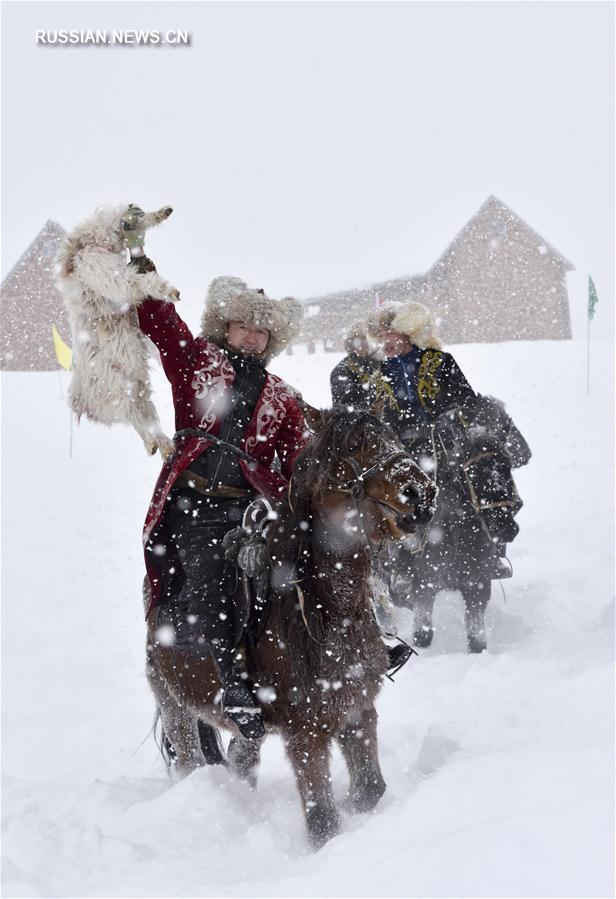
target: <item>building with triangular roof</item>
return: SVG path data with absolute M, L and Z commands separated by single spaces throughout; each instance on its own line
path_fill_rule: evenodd
M 61 242 L 66 236 L 64 229 L 56 222 L 49 220 L 4 280 L 1 287 L 0 310 L 0 366 L 1 370 L 34 371 L 56 370 L 58 366 L 52 336 L 52 325 L 55 324 L 65 341 L 70 342 L 69 323 L 62 296 L 55 282 L 55 261 Z
M 308 300 L 304 331 L 305 339 L 314 343 L 326 334 L 335 336 L 328 340 L 327 349 L 342 350 L 344 333 L 351 324 L 366 317 L 376 305 L 391 302 L 420 301 L 430 308 L 437 320 L 439 333 L 446 344 L 519 340 L 570 339 L 571 329 L 566 274 L 575 267 L 497 197 L 491 195 L 426 273 L 374 284 L 367 288 L 346 291 Z

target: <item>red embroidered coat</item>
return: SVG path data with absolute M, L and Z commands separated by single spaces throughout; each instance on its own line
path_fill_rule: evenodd
M 235 371 L 225 354 L 218 346 L 202 337 L 194 337 L 171 303 L 148 297 L 138 308 L 139 327 L 155 344 L 160 352 L 163 368 L 172 388 L 176 430 L 196 428 L 213 435 L 218 435 L 224 399 L 235 379 Z M 276 500 L 287 488 L 294 461 L 306 442 L 304 418 L 293 392 L 282 379 L 267 372 L 263 388 L 239 447 L 262 464 L 254 466 L 240 458 L 239 462 L 245 479 L 259 493 Z M 164 574 L 159 559 L 153 551 L 152 533 L 160 521 L 168 494 L 179 475 L 212 444 L 206 437 L 187 436 L 176 441 L 176 452 L 164 464 L 156 484 L 145 522 L 143 536 L 146 568 L 152 589 L 152 597 L 148 612 L 162 600 Z M 270 469 L 276 453 L 280 461 L 281 475 Z

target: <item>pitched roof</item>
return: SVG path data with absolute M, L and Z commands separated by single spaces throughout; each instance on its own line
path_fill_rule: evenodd
M 65 230 L 56 222 L 49 219 L 2 282 L 1 326 L 0 331 L 0 368 L 7 370 L 53 370 L 58 367 L 54 349 L 51 328 L 55 324 L 64 340 L 70 340 L 68 319 L 61 294 L 55 282 L 55 260 L 61 242 L 65 236 Z
M 503 202 L 493 195 L 490 195 L 478 210 L 450 243 L 436 261 L 429 271 L 432 271 L 441 265 L 459 246 L 463 245 L 467 236 L 477 228 L 483 227 L 486 222 L 504 222 L 510 229 L 524 230 L 536 240 L 538 244 L 543 245 L 547 254 L 551 255 L 567 271 L 574 270 L 574 266 L 534 229 Z
M 8 287 L 17 274 L 30 265 L 36 256 L 47 256 L 54 259 L 61 240 L 67 235 L 65 231 L 59 223 L 49 219 L 3 280 L 1 284 L 2 291 Z

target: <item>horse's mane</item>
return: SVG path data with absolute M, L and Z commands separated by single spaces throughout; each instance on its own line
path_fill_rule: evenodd
M 330 410 L 323 412 L 324 418 L 322 427 L 319 432 L 308 444 L 296 460 L 293 476 L 293 496 L 299 498 L 310 492 L 316 493 L 323 489 L 330 473 L 337 463 L 350 453 L 350 447 L 359 442 L 355 452 L 365 449 L 365 445 L 369 440 L 371 448 L 399 441 L 388 425 L 366 410 L 350 411 L 347 406 L 337 405 Z
M 302 683 L 297 685 L 301 689 L 313 687 L 328 626 L 328 610 L 311 589 L 306 575 L 315 549 L 313 535 L 313 514 L 314 501 L 329 485 L 329 477 L 338 463 L 350 452 L 349 446 L 369 440 L 372 447 L 376 441 L 384 443 L 396 438 L 386 425 L 366 411 L 350 412 L 346 407 L 336 406 L 330 411 L 325 412 L 323 426 L 317 435 L 312 438 L 296 460 L 288 493 L 277 509 L 278 517 L 268 531 L 268 542 L 273 563 L 274 588 L 280 598 L 279 607 L 284 638 L 288 643 L 290 651 L 305 660 L 305 666 L 301 666 Z M 287 579 L 281 583 L 276 574 L 278 568 Z

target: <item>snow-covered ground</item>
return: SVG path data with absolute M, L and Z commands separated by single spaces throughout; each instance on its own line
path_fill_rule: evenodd
M 299 800 L 278 739 L 266 740 L 259 788 L 253 793 L 219 768 L 200 770 L 178 785 L 170 783 L 149 732 L 154 707 L 144 678 L 140 527 L 160 462 L 146 457 L 137 436 L 126 428 L 110 430 L 85 423 L 75 430 L 69 458 L 69 413 L 65 403 L 65 374 L 4 374 L 3 379 L 3 815 L 4 895 L 14 897 L 135 897 L 278 896 L 481 897 L 607 896 L 613 894 L 613 421 L 611 409 L 611 344 L 598 341 L 590 396 L 586 395 L 585 344 L 579 342 L 462 346 L 452 350 L 475 389 L 501 397 L 535 452 L 531 464 L 516 476 L 525 505 L 519 516 L 521 531 L 511 550 L 514 578 L 494 587 L 488 614 L 488 654 L 466 655 L 461 602 L 454 593 L 437 599 L 435 643 L 384 687 L 379 701 L 381 762 L 389 789 L 373 814 L 344 818 L 342 832 L 316 856 L 308 852 Z M 283 356 L 274 367 L 316 404 L 328 404 L 328 374 L 339 356 Z M 172 429 L 168 390 L 159 371 L 154 375 L 165 425 Z M 334 756 L 335 792 L 342 798 L 347 781 L 341 759 Z M 412 633 L 411 612 L 398 615 L 402 635 Z

